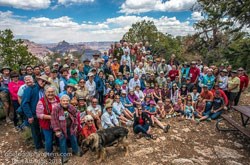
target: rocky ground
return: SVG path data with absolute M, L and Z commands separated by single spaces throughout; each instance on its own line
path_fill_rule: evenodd
M 170 124 L 172 129 L 167 133 L 163 133 L 163 131 L 157 128 L 154 128 L 154 133 L 158 135 L 157 140 L 135 139 L 131 129 L 129 134 L 130 148 L 130 152 L 129 156 L 125 157 L 123 152 L 120 148 L 110 147 L 107 150 L 107 160 L 101 163 L 110 165 L 123 164 L 133 165 L 138 164 L 147 164 L 154 165 L 152 164 L 165 165 L 171 164 L 180 165 L 229 165 L 250 165 L 250 139 L 238 132 L 218 132 L 215 127 L 216 121 L 208 122 L 203 122 L 198 125 L 189 121 L 180 121 L 176 118 L 172 118 L 163 122 L 166 124 Z M 0 125 L 0 162 L 3 164 L 49 164 L 44 158 L 43 151 L 36 152 L 35 153 L 31 143 L 25 142 L 21 133 L 17 133 L 11 126 L 6 126 L 1 120 Z M 97 164 L 96 160 L 97 156 L 95 153 L 87 152 L 82 158 L 72 156 L 67 164 L 73 164 L 78 165 L 88 164 L 92 165 Z M 240 104 L 248 104 L 250 96 L 249 95 L 245 95 Z M 60 164 L 60 160 L 57 156 L 50 164 Z M 230 113 L 237 121 L 240 115 L 235 112 Z

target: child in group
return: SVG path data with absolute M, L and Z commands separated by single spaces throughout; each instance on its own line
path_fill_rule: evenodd
M 191 94 L 187 94 L 186 98 L 184 98 L 184 105 L 187 105 L 187 102 L 190 101 L 191 102 L 193 107 L 194 107 L 194 106 Z
M 157 113 L 156 110 L 156 106 L 154 105 L 156 105 L 154 101 L 152 100 L 151 99 L 150 104 L 149 106 L 146 106 L 145 111 L 149 116 L 151 118 L 152 122 L 153 126 L 154 124 L 154 117 Z
M 157 108 L 157 116 L 156 117 L 160 119 L 162 119 L 166 118 L 166 113 L 164 108 L 164 104 L 163 104 L 162 100 L 159 100 L 157 103 L 156 110 Z
M 178 99 L 178 100 L 173 106 L 174 111 L 177 116 L 180 115 L 184 115 L 184 105 L 181 98 Z
M 194 116 L 198 118 L 201 118 L 203 115 L 203 113 L 205 109 L 206 104 L 203 100 L 201 96 L 198 96 L 198 99 L 196 103 L 195 104 L 195 109 Z
M 174 112 L 173 105 L 172 107 L 171 100 L 170 99 L 166 99 L 165 102 L 165 106 L 166 118 L 168 118 L 172 117 L 172 115 Z
M 156 117 L 157 114 L 155 101 L 151 100 L 150 102 L 150 106 L 147 106 L 145 110 L 146 113 L 148 114 L 152 121 L 152 126 L 154 127 L 155 122 L 165 133 L 168 132 L 168 131 L 170 127 L 170 125 L 164 126 Z
M 191 101 L 187 101 L 187 105 L 185 105 L 184 115 L 183 118 L 185 115 L 186 119 L 193 119 L 194 121 L 194 117 L 193 112 L 194 114 L 194 107 L 193 109 L 192 102 Z

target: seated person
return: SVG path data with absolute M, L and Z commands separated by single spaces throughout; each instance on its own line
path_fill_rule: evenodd
M 93 117 L 90 115 L 86 115 L 84 118 L 85 124 L 82 129 L 82 134 L 84 138 L 87 138 L 90 134 L 95 133 L 97 132 L 95 131 L 97 131 L 95 126 Z
M 152 121 L 150 117 L 149 117 L 147 113 L 142 111 L 142 107 L 139 107 L 135 109 L 134 119 L 133 130 L 136 135 L 137 133 L 137 136 L 135 137 L 139 138 L 143 136 L 147 137 L 145 138 L 148 139 L 155 139 L 155 136 L 152 135 L 151 132 Z
M 169 128 L 171 127 L 168 125 L 165 127 L 163 125 L 156 117 L 157 112 L 156 111 L 156 105 L 154 101 L 150 101 L 150 106 L 147 106 L 145 110 L 145 111 L 149 116 L 150 117 L 152 122 L 152 125 L 153 127 L 155 122 L 160 128 L 164 130 L 165 133 L 167 133 Z
M 214 99 L 212 103 L 212 107 L 211 111 L 205 112 L 207 113 L 203 113 L 203 117 L 202 117 L 198 120 L 196 121 L 199 122 L 203 120 L 204 120 L 208 119 L 206 120 L 211 121 L 211 119 L 217 119 L 222 113 L 224 109 L 224 102 L 222 97 L 220 97 L 220 91 L 217 90 L 215 93 L 215 95 Z
M 191 101 L 187 101 L 187 105 L 186 103 L 184 111 L 184 115 L 183 118 L 185 115 L 186 119 L 193 119 L 194 121 L 194 114 L 193 116 L 194 110 L 194 109 L 192 105 L 192 102 Z
M 179 114 L 184 115 L 184 106 L 183 102 L 181 98 L 180 97 L 174 105 L 173 106 L 175 116 L 177 114 L 178 115 Z
M 87 114 L 92 116 L 94 120 L 96 126 L 99 130 L 101 127 L 101 114 L 102 112 L 101 107 L 102 106 L 98 105 L 98 100 L 95 98 L 93 98 L 91 103 L 92 104 L 88 106 L 87 109 Z
M 134 107 L 132 103 L 133 102 L 129 102 L 131 101 L 127 98 L 126 93 L 126 91 L 124 90 L 122 90 L 120 98 L 120 100 L 125 108 L 126 108 L 132 113 L 134 113 Z
M 198 96 L 198 99 L 196 103 L 195 102 L 194 110 L 195 108 L 194 116 L 198 118 L 200 118 L 204 115 L 202 115 L 205 110 L 205 105 L 206 107 L 205 101 L 204 103 L 201 96 Z
M 121 123 L 123 124 L 130 125 L 130 123 L 132 124 L 130 120 L 132 120 L 133 116 L 131 112 L 123 106 L 123 105 L 120 100 L 120 96 L 118 95 L 115 96 L 115 101 L 113 103 L 113 112 L 117 115 L 120 120 Z
M 171 100 L 170 99 L 166 99 L 165 102 L 165 106 L 166 118 L 170 118 L 174 112 L 173 105 L 172 107 Z
M 166 117 L 166 113 L 164 109 L 164 105 L 162 101 L 163 100 L 159 100 L 157 103 L 156 110 L 157 108 L 157 117 L 161 119 L 164 119 Z
M 102 128 L 106 129 L 107 128 L 116 127 L 114 126 L 119 126 L 119 123 L 117 118 L 115 114 L 112 110 L 112 105 L 110 104 L 106 104 L 105 107 L 106 110 L 101 117 L 101 122 Z
M 191 96 L 193 101 L 196 102 L 198 99 L 199 94 L 200 95 L 198 92 L 197 88 L 195 86 L 193 89 L 193 92 L 190 93 Z
M 128 99 L 132 102 L 134 106 L 137 104 L 141 104 L 141 103 L 140 99 L 136 96 L 133 89 L 130 89 L 127 98 L 128 96 Z

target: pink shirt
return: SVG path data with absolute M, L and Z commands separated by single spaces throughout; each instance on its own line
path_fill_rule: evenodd
M 19 80 L 18 82 L 10 82 L 8 85 L 9 90 L 11 97 L 12 100 L 18 100 L 18 95 L 17 94 L 19 89 L 24 83 L 24 82 Z

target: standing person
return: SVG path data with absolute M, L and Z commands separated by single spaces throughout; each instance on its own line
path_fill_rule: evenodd
M 174 81 L 177 76 L 179 76 L 179 72 L 176 67 L 176 65 L 172 65 L 172 68 L 169 72 L 168 77 L 170 77 L 171 81 Z
M 8 76 L 10 71 L 9 69 L 2 69 L 0 75 L 0 98 L 3 104 L 3 108 L 5 113 L 6 118 L 6 122 L 7 124 L 11 124 L 12 122 L 10 118 L 10 108 L 9 110 L 10 104 L 10 98 L 9 93 L 8 86 L 9 80 L 7 80 L 8 82 L 6 82 L 6 80 L 4 76 L 5 75 L 1 73 L 5 73 L 8 72 Z
M 197 62 L 193 61 L 192 60 L 190 69 L 189 73 L 190 79 L 192 84 L 196 85 L 198 82 L 198 78 L 200 74 L 200 70 L 197 66 L 196 68 L 196 63 Z
M 88 58 L 83 61 L 84 65 L 83 71 L 85 76 L 87 76 L 91 68 L 92 67 L 88 64 L 90 64 L 90 60 Z M 86 79 L 85 78 L 85 80 L 86 80 Z
M 68 77 L 69 73 L 67 68 L 62 68 L 61 71 L 60 83 L 59 84 L 60 88 L 60 92 L 63 92 L 65 90 L 65 86 L 67 86 L 68 82 Z
M 34 85 L 34 81 L 32 76 L 28 75 L 27 74 L 24 78 L 24 82 L 26 83 L 21 86 L 20 87 L 17 94 L 18 96 L 18 103 L 21 105 L 22 99 L 24 94 L 24 90 L 29 87 Z M 28 126 L 28 121 L 25 119 L 23 111 L 21 106 L 19 106 L 18 110 L 17 111 L 17 112 L 20 116 L 22 120 L 22 124 L 20 125 L 20 129 L 23 130 L 24 128 L 24 127 Z
M 55 90 L 57 96 L 59 93 L 59 82 L 60 84 L 58 77 L 58 70 L 54 69 L 52 69 L 51 72 L 50 76 L 48 80 L 49 80 L 52 86 L 54 86 L 56 91 Z
M 231 78 L 230 76 L 228 80 L 228 84 L 229 100 L 229 108 L 230 108 L 235 104 L 235 100 L 240 90 L 240 79 L 241 78 L 237 77 L 237 72 L 236 70 L 232 70 L 231 73 Z
M 220 89 L 224 91 L 227 96 L 228 96 L 228 91 L 227 90 L 228 84 L 228 80 L 227 71 L 228 70 L 225 69 L 221 70 L 220 75 L 219 73 L 218 80 L 217 81 Z
M 215 83 L 215 76 L 213 74 L 213 70 L 212 69 L 208 69 L 207 75 L 204 76 L 202 82 L 201 81 L 202 84 L 207 86 L 210 91 L 213 87 Z
M 77 132 L 78 123 L 77 118 L 77 109 L 73 106 L 70 103 L 70 99 L 67 95 L 63 95 L 60 99 L 60 104 L 56 104 L 58 105 L 53 108 L 51 115 L 51 125 L 54 131 L 56 136 L 59 138 L 60 152 L 62 156 L 62 159 L 63 163 L 67 163 L 69 159 L 67 155 L 68 151 L 67 150 L 67 139 L 69 139 L 71 144 L 72 150 L 73 155 L 76 155 L 81 157 L 83 155 L 78 145 L 76 136 Z
M 243 68 L 242 67 L 238 69 L 238 76 L 240 80 L 240 89 L 238 94 L 236 98 L 235 99 L 235 105 L 238 105 L 238 103 L 240 99 L 241 93 L 245 91 L 248 87 L 249 81 L 248 75 L 245 73 Z
M 60 101 L 58 97 L 56 96 L 55 92 L 56 90 L 54 86 L 48 86 L 46 87 L 45 88 L 45 95 L 39 101 L 36 107 L 36 114 L 39 121 L 40 129 L 41 127 L 44 136 L 45 142 L 45 150 L 48 158 L 53 158 L 52 154 L 53 148 L 53 130 L 51 127 L 51 114 L 53 110 L 53 108 L 57 106 L 57 105 Z
M 13 104 L 14 112 L 13 110 L 14 117 L 13 122 L 14 120 L 14 126 L 15 126 L 17 130 L 21 130 L 20 129 L 17 124 L 18 124 L 17 111 L 18 107 L 19 109 L 20 104 L 18 102 L 18 95 L 17 95 L 19 88 L 25 83 L 22 81 L 18 80 L 19 76 L 19 74 L 17 72 L 13 71 L 10 74 L 11 80 L 12 80 L 8 85 L 9 90 L 11 98 L 12 104 Z
M 40 99 L 43 97 L 44 97 L 44 88 L 46 84 L 50 84 L 46 75 L 41 75 L 43 76 L 39 77 L 36 84 L 25 89 L 21 104 L 22 108 L 24 113 L 27 118 L 30 125 L 32 135 L 34 142 L 35 148 L 37 151 L 43 147 L 42 142 L 41 134 L 39 125 L 38 120 L 36 114 L 36 107 L 39 100 Z

